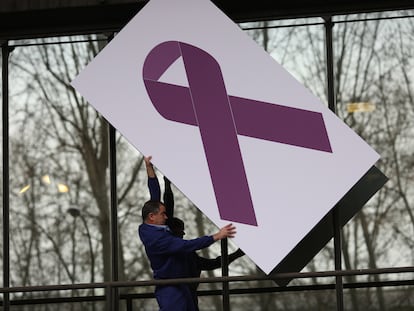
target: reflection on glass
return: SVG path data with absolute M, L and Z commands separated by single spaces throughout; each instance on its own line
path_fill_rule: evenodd
M 319 18 L 302 19 L 279 21 L 270 21 L 242 24 L 242 29 L 247 29 L 245 32 L 251 37 L 294 77 L 324 102 L 327 102 L 326 98 L 325 79 L 326 66 L 325 61 L 325 45 L 324 47 L 325 33 L 323 19 Z
M 375 110 L 376 106 L 374 103 L 364 102 L 358 102 L 356 103 L 348 103 L 347 106 L 347 111 L 348 113 L 363 112 L 372 112 Z
M 49 185 L 51 184 L 51 180 L 49 175 L 46 175 L 42 176 L 42 182 L 45 184 Z
M 27 185 L 23 187 L 19 192 L 20 193 L 25 193 L 30 187 L 30 185 Z
M 414 145 L 414 124 L 413 120 L 414 104 L 413 98 L 414 86 L 411 76 L 414 71 L 413 18 L 364 20 L 374 16 L 362 14 L 357 16 L 360 21 L 353 22 L 355 15 L 334 26 L 336 76 L 338 113 L 342 119 L 374 148 L 380 154 L 381 158 L 376 165 L 390 179 L 385 185 L 343 229 L 343 269 L 372 269 L 385 267 L 412 266 L 414 261 L 413 245 L 414 227 L 413 207 L 414 203 L 413 191 L 414 187 L 413 171 Z M 370 292 L 369 299 L 377 310 L 403 309 L 403 304 L 396 308 L 388 298 L 389 294 L 388 288 L 378 288 Z M 381 276 L 345 277 L 347 282 L 364 281 L 381 281 L 408 278 L 403 274 L 386 274 Z M 357 307 L 367 299 L 367 295 L 362 296 L 358 291 L 349 291 L 351 308 Z M 368 113 L 356 113 L 351 107 L 371 111 Z M 387 17 L 389 13 L 378 13 L 373 15 L 382 18 Z M 370 104 L 345 105 L 345 103 L 364 103 L 368 99 Z M 404 296 L 404 289 L 400 289 L 398 294 Z
M 59 183 L 60 184 L 57 184 L 58 191 L 61 193 L 65 193 L 69 191 L 69 187 L 67 185 Z
M 336 64 L 341 65 L 337 69 L 338 103 L 353 103 L 348 105 L 338 106 L 338 112 L 342 118 L 380 154 L 381 158 L 377 165 L 390 179 L 377 195 L 373 197 L 357 216 L 344 230 L 344 244 L 345 268 L 349 269 L 412 265 L 414 259 L 412 251 L 413 239 L 407 236 L 413 236 L 414 230 L 413 203 L 414 205 L 412 172 L 414 149 L 413 141 L 414 125 L 413 119 L 414 105 L 413 98 L 414 86 L 411 78 L 414 71 L 413 51 L 413 18 L 400 18 L 402 19 L 376 20 L 342 23 L 337 24 L 334 29 Z M 373 17 L 371 15 L 358 15 L 361 19 Z M 386 17 L 389 13 L 380 13 L 381 17 Z M 354 113 L 359 111 L 369 111 L 369 113 Z M 369 98 L 369 102 L 364 102 L 364 98 Z
M 375 19 L 387 17 L 387 13 L 357 16 L 358 22 L 351 22 L 356 16 L 350 16 L 335 24 L 333 38 L 335 60 L 334 64 L 335 76 L 337 113 L 353 130 L 363 138 L 382 156 L 377 165 L 390 179 L 380 192 L 372 198 L 355 218 L 343 228 L 342 267 L 349 270 L 353 269 L 404 266 L 412 266 L 414 259 L 413 249 L 414 245 L 414 169 L 414 83 L 412 78 L 414 73 L 414 61 L 413 18 L 389 19 Z M 273 28 L 269 30 L 266 24 L 261 25 L 265 27 L 247 31 L 256 41 L 261 42 L 266 50 L 281 64 L 316 95 L 324 101 L 326 97 L 326 78 L 324 47 L 324 30 L 318 26 Z M 333 244 L 329 243 L 307 266 L 305 270 L 333 270 Z M 400 278 L 406 275 L 386 275 L 355 278 L 351 276 L 343 278 L 348 282 Z M 375 294 L 380 310 L 387 310 L 387 304 L 384 291 L 380 288 Z M 356 307 L 358 303 L 358 295 L 350 291 L 352 306 Z M 411 12 L 406 11 L 397 14 L 408 16 Z

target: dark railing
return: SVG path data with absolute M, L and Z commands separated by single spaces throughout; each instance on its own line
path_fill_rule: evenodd
M 238 282 L 246 282 L 285 279 L 295 279 L 318 278 L 353 276 L 414 273 L 414 267 L 399 267 L 397 268 L 369 269 L 311 272 L 293 273 L 281 273 L 270 277 L 265 275 L 209 277 L 201 278 L 187 278 L 158 280 L 124 281 L 52 285 L 9 287 L 0 288 L 0 293 L 25 293 L 93 289 L 99 288 L 105 289 L 106 295 L 92 295 L 73 297 L 56 297 L 21 299 L 10 299 L 10 305 L 32 305 L 89 302 L 104 302 L 110 306 L 115 304 L 118 305 L 121 300 L 126 302 L 127 311 L 133 311 L 133 306 L 132 302 L 137 299 L 150 299 L 154 298 L 153 292 L 120 294 L 116 296 L 116 301 L 114 301 L 113 293 L 115 289 L 123 288 L 144 287 L 152 287 L 158 285 L 164 285 L 198 283 L 219 283 L 226 284 Z M 281 292 L 315 291 L 326 290 L 336 290 L 336 283 L 331 284 L 318 284 L 283 286 L 285 287 L 274 286 L 247 288 L 238 288 L 226 289 L 227 295 L 257 294 Z M 414 286 L 414 278 L 409 279 L 382 281 L 343 283 L 343 289 L 360 288 L 370 288 L 387 287 L 410 286 Z M 201 290 L 197 292 L 199 296 L 218 296 L 223 295 L 223 290 Z M 4 303 L 0 301 L 1 307 Z

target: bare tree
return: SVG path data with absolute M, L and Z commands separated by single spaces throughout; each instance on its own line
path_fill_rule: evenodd
M 85 43 L 61 43 L 70 39 L 42 40 L 35 45 L 15 49 L 11 58 L 11 78 L 14 83 L 11 89 L 11 138 L 17 157 L 12 158 L 12 168 L 11 187 L 16 189 L 31 185 L 24 194 L 12 193 L 12 216 L 21 214 L 24 220 L 20 225 L 24 228 L 16 228 L 16 243 L 20 239 L 20 244 L 15 244 L 16 258 L 26 258 L 24 269 L 19 269 L 24 275 L 14 277 L 14 281 L 26 284 L 107 280 L 111 279 L 111 253 L 108 162 L 108 123 L 86 102 L 72 88 L 69 83 L 100 49 L 95 36 L 81 38 Z M 128 274 L 137 275 L 139 271 L 131 270 L 132 263 L 142 256 L 136 249 L 136 229 L 139 219 L 139 205 L 142 201 L 142 157 L 138 152 L 133 153 L 124 139 L 119 136 L 117 140 L 119 165 L 118 182 L 119 224 L 120 233 L 119 277 L 126 280 Z M 60 270 L 46 274 L 47 269 L 33 269 L 34 253 L 37 248 L 41 253 L 38 257 L 38 264 L 45 264 L 52 269 L 53 262 L 67 272 L 63 276 Z M 48 174 L 53 179 L 50 186 L 57 186 L 58 179 L 68 188 L 66 193 L 60 193 L 56 187 L 48 192 L 40 177 Z M 70 208 L 77 208 L 81 216 L 73 218 L 66 212 Z M 42 277 L 32 275 L 36 271 L 44 273 Z M 133 239 L 123 239 L 126 229 L 128 238 L 133 234 Z M 21 205 L 25 206 L 27 213 L 22 214 Z M 45 252 L 56 259 L 47 259 Z M 148 270 L 148 266 L 143 265 L 139 268 Z M 31 233 L 28 240 L 26 233 Z
M 23 285 L 50 283 L 109 280 L 111 273 L 110 217 L 108 165 L 108 123 L 72 89 L 69 83 L 76 75 L 100 50 L 102 43 L 96 36 L 78 37 L 86 42 L 79 43 L 63 43 L 67 38 L 40 40 L 35 45 L 16 48 L 11 55 L 11 150 L 11 205 L 12 221 L 11 236 L 13 269 L 12 282 Z M 399 265 L 414 262 L 412 250 L 414 245 L 413 176 L 414 97 L 412 75 L 414 71 L 414 24 L 412 19 L 377 20 L 352 22 L 352 15 L 334 26 L 335 71 L 337 114 L 381 154 L 381 160 L 376 164 L 391 179 L 383 188 L 343 230 L 344 269 L 376 268 L 386 265 Z M 151 271 L 136 234 L 137 224 L 141 222 L 139 208 L 147 197 L 142 157 L 118 134 L 118 192 L 120 237 L 119 270 L 121 279 L 150 278 Z M 298 79 L 326 103 L 324 25 L 274 28 L 270 23 L 257 23 L 249 26 L 262 29 L 249 31 L 256 40 Z M 212 227 L 177 190 L 177 213 L 187 224 L 189 237 L 196 236 Z M 270 306 L 276 310 L 289 310 L 292 302 L 291 295 L 272 295 L 251 298 L 257 305 Z M 333 259 L 332 245 L 328 245 L 306 268 L 314 271 L 329 266 Z M 382 288 L 377 288 L 374 295 L 369 294 L 369 302 L 383 310 L 391 308 Z M 352 112 L 346 109 L 348 103 L 369 102 L 376 110 L 369 112 Z M 352 310 L 364 309 L 365 305 L 357 291 L 350 291 Z M 243 273 L 258 273 L 256 266 L 247 260 L 243 260 L 243 265 L 236 268 Z M 328 306 L 325 297 L 319 296 L 312 303 L 322 310 Z M 78 208 L 83 218 L 72 218 L 66 211 L 72 207 Z M 70 187 L 67 193 L 59 193 L 54 187 L 60 181 Z M 40 178 L 48 173 L 53 181 L 47 185 Z M 368 280 L 381 280 L 380 276 L 369 276 Z M 301 297 L 305 304 L 310 302 L 304 293 Z M 358 278 L 350 277 L 346 281 L 357 282 Z M 26 186 L 31 186 L 24 193 L 19 192 Z M 396 249 L 405 256 L 395 256 Z M 367 15 L 358 15 L 358 19 L 364 20 Z M 214 249 L 203 255 L 210 257 Z M 219 300 L 213 300 L 214 304 L 219 308 Z M 374 17 L 383 18 L 383 13 Z
M 411 79 L 413 68 L 413 23 L 411 19 L 391 20 L 381 20 L 385 14 L 368 15 L 380 19 L 366 21 L 367 15 L 348 16 L 334 26 L 335 90 L 338 116 L 342 119 L 380 153 L 382 159 L 376 164 L 391 179 L 382 189 L 343 230 L 343 245 L 344 269 L 370 268 L 377 268 L 388 264 L 395 266 L 400 260 L 400 265 L 412 264 L 413 227 L 413 184 L 412 180 L 413 154 L 413 83 Z M 270 49 L 271 54 L 317 96 L 326 102 L 324 31 L 322 27 L 309 26 L 289 33 L 293 36 L 283 43 L 277 41 L 289 32 L 283 27 L 270 30 L 276 35 L 264 35 L 257 31 L 254 37 L 266 47 L 283 45 L 289 53 L 282 52 L 277 49 Z M 377 287 L 375 297 L 371 296 L 373 304 L 378 305 L 379 311 L 389 308 L 382 289 Z M 365 106 L 375 106 L 375 110 L 370 112 L 352 112 L 347 110 L 348 103 L 365 103 Z M 363 306 L 356 291 L 351 291 L 351 300 L 353 311 Z M 326 260 L 333 260 L 332 249 L 329 245 L 323 250 Z M 324 266 L 324 262 L 312 262 L 307 268 L 311 270 Z M 408 256 L 394 256 L 397 249 Z M 380 276 L 370 276 L 369 279 L 380 281 Z M 358 281 L 355 277 L 347 277 L 348 282 Z M 352 22 L 354 18 L 362 21 Z

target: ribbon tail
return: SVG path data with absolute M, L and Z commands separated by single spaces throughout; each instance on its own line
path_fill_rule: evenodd
M 180 46 L 189 83 L 193 109 L 199 128 L 210 173 L 221 219 L 257 226 L 256 217 L 245 171 L 232 113 L 222 74 L 219 65 L 213 57 L 204 51 L 188 44 L 181 43 Z
M 250 137 L 272 141 L 295 146 L 332 153 L 332 150 L 322 114 L 321 113 L 253 100 L 233 96 L 229 96 L 238 134 Z

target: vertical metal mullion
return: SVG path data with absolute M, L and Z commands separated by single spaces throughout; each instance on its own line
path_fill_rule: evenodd
M 127 297 L 126 300 L 126 310 L 129 311 L 133 311 L 133 301 L 131 297 Z
M 341 249 L 342 239 L 341 235 L 340 214 L 340 209 L 334 209 L 333 214 L 334 239 L 334 246 L 335 268 L 336 271 L 342 270 Z M 336 281 L 335 283 L 337 302 L 337 311 L 344 311 L 343 292 L 343 277 L 339 275 L 335 277 Z
M 109 138 L 110 180 L 111 224 L 111 254 L 112 252 L 111 261 L 111 281 L 119 281 L 119 263 L 118 258 L 119 252 L 118 247 L 119 243 L 118 239 L 119 235 L 118 228 L 118 215 L 117 210 L 118 206 L 117 189 L 117 168 L 116 163 L 117 159 L 116 150 L 116 130 L 108 121 L 109 131 Z M 108 289 L 110 290 L 110 304 L 111 311 L 119 311 L 119 301 L 118 288 L 110 286 Z M 115 34 L 110 34 L 108 37 L 108 42 L 112 40 Z
M 334 68 L 333 45 L 333 34 L 332 32 L 334 24 L 331 17 L 325 17 L 325 22 L 326 54 L 327 70 L 327 85 L 328 107 L 332 112 L 336 113 L 335 97 L 334 80 Z
M 112 294 L 112 287 L 110 285 L 106 285 L 108 286 L 105 286 L 105 298 L 106 306 L 105 310 L 111 310 L 110 307 L 111 309 L 113 302 L 112 304 L 113 299 Z M 109 305 L 109 309 L 108 307 Z
M 3 287 L 7 289 L 10 285 L 10 254 L 9 231 L 10 224 L 9 211 L 9 91 L 8 62 L 10 50 L 7 41 L 2 44 L 2 128 L 3 150 Z M 10 310 L 10 293 L 3 293 L 3 310 L 6 311 Z
M 333 45 L 333 28 L 334 24 L 331 16 L 324 18 L 325 22 L 326 48 L 327 77 L 327 84 L 328 106 L 330 110 L 336 113 L 335 91 L 334 78 L 334 68 Z M 342 270 L 341 249 L 342 240 L 341 233 L 340 211 L 337 207 L 333 211 L 334 246 L 335 262 L 335 270 Z M 343 281 L 342 276 L 336 276 L 336 285 L 337 311 L 344 311 L 343 294 Z
M 119 281 L 118 266 L 118 225 L 117 202 L 117 189 L 116 166 L 116 130 L 113 126 L 109 124 L 109 138 L 110 160 L 110 168 L 111 210 L 111 231 L 112 263 L 112 281 Z M 118 288 L 112 286 L 112 298 L 111 311 L 115 311 L 119 310 Z
M 227 276 L 229 275 L 229 271 L 228 266 L 229 265 L 228 258 L 228 240 L 226 239 L 222 239 L 221 242 L 221 258 L 222 272 L 222 276 Z M 222 282 L 222 303 L 223 311 L 230 311 L 230 299 L 229 282 Z

